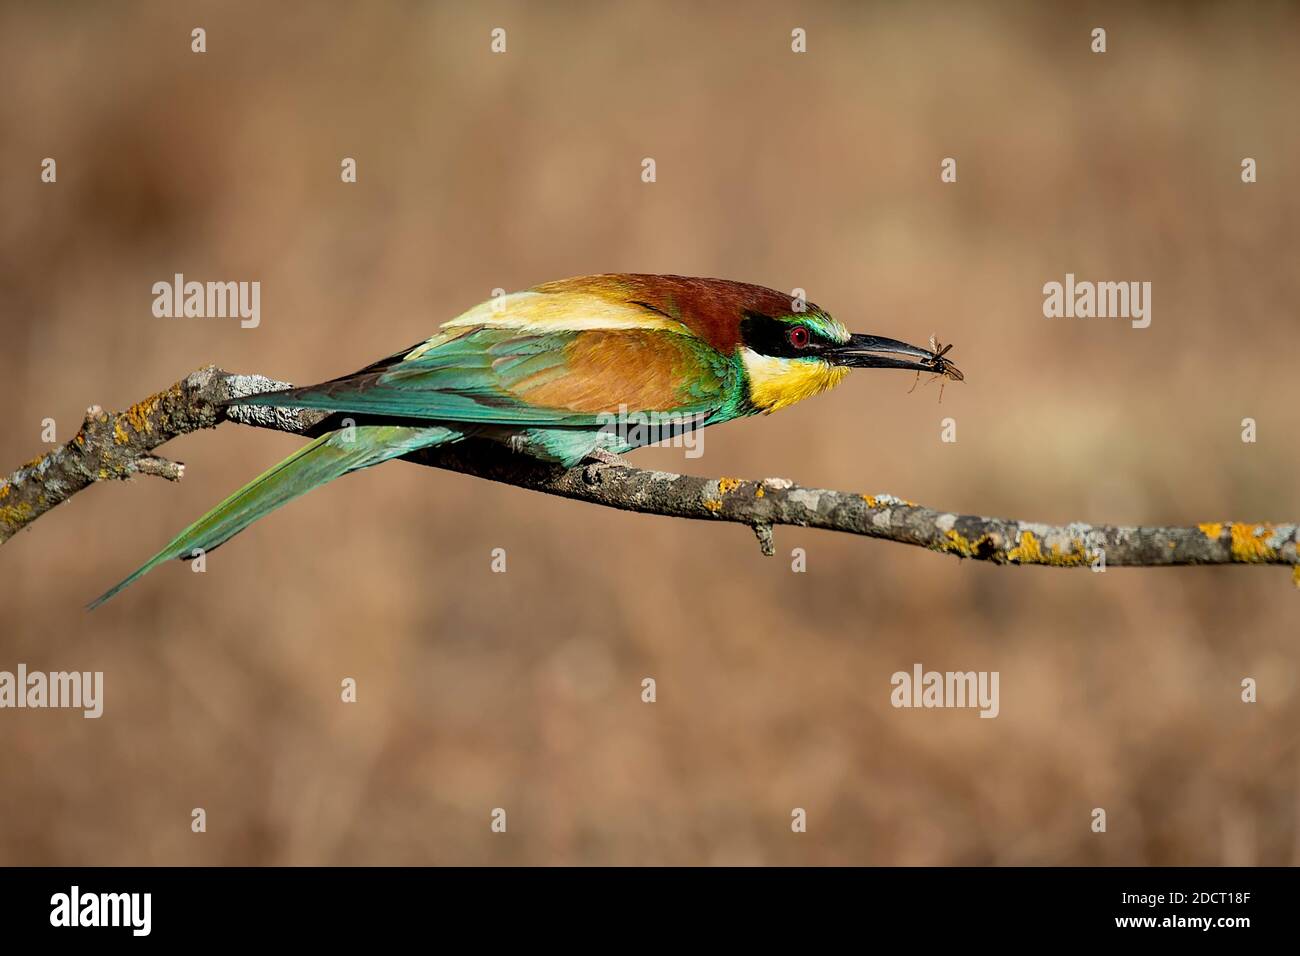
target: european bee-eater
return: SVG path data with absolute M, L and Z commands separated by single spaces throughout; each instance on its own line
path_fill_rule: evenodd
M 836 386 L 852 368 L 898 368 L 961 377 L 944 354 L 874 335 L 853 334 L 821 308 L 764 287 L 724 280 L 651 275 L 617 274 L 566 279 L 484 302 L 445 324 L 431 338 L 348 375 L 319 384 L 238 399 L 237 404 L 318 409 L 345 414 L 356 423 L 321 435 L 236 492 L 184 530 L 149 561 L 90 605 L 95 608 L 162 562 L 208 552 L 281 505 L 340 476 L 420 449 L 475 436 L 502 442 L 517 452 L 570 466 L 599 451 L 618 454 L 655 439 L 652 428 L 618 428 L 618 417 L 709 425 L 783 408 Z

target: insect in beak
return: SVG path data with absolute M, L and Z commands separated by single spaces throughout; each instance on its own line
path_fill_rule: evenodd
M 964 374 L 945 356 L 953 347 L 951 343 L 942 346 L 932 334 L 929 339 L 929 350 L 931 354 L 928 363 L 923 363 L 927 368 L 917 370 L 913 384 L 908 393 L 911 394 L 916 388 L 922 370 L 931 372 L 932 376 L 926 383 L 933 382 L 936 377 L 958 381 L 964 381 Z M 939 403 L 941 404 L 945 382 L 941 382 L 939 396 Z

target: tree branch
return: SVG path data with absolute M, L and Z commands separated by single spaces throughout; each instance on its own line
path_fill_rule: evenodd
M 937 511 L 886 494 L 870 495 L 801 487 L 783 479 L 706 478 L 637 469 L 623 464 L 591 462 L 568 469 L 514 453 L 496 443 L 474 439 L 405 456 L 407 460 L 580 501 L 632 512 L 745 524 L 754 529 L 764 554 L 774 554 L 773 527 L 789 525 L 859 534 L 998 564 L 1034 564 L 1061 567 L 1157 566 L 1235 563 L 1289 565 L 1300 585 L 1297 525 L 1218 522 L 1189 527 L 1055 526 Z M 145 474 L 180 480 L 184 467 L 151 454 L 154 449 L 174 437 L 227 421 L 308 436 L 330 425 L 328 412 L 220 404 L 227 400 L 288 387 L 287 383 L 207 367 L 116 415 L 92 405 L 74 439 L 28 463 L 0 483 L 0 543 L 93 482 Z

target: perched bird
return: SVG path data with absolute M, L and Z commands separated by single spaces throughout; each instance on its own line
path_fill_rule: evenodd
M 277 507 L 342 475 L 421 449 L 474 436 L 499 441 L 520 453 L 570 466 L 599 452 L 618 454 L 655 439 L 652 429 L 618 428 L 620 417 L 710 425 L 783 408 L 836 386 L 852 368 L 898 368 L 962 378 L 944 354 L 874 335 L 854 334 L 820 308 L 767 288 L 725 280 L 652 275 L 616 274 L 565 279 L 485 302 L 444 324 L 431 338 L 353 373 L 324 383 L 238 399 L 237 404 L 317 409 L 346 414 L 356 425 L 325 433 L 246 485 L 181 532 L 145 564 L 90 605 L 96 607 L 164 561 L 210 551 Z

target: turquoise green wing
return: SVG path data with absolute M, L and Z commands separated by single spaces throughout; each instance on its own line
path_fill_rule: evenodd
M 709 416 L 738 401 L 741 377 L 736 363 L 688 335 L 659 330 L 633 329 L 561 330 L 533 334 L 516 329 L 479 327 L 440 335 L 415 350 L 375 364 L 356 373 L 316 385 L 239 399 L 238 404 L 298 407 L 422 420 L 516 426 L 596 427 L 607 419 L 606 413 L 620 411 Z
M 169 560 L 196 557 L 198 552 L 210 552 L 265 515 L 307 492 L 340 476 L 422 448 L 458 440 L 461 434 L 443 427 L 413 427 L 378 425 L 362 425 L 353 429 L 331 432 L 312 441 L 231 495 L 182 531 L 148 561 L 89 605 L 87 609 L 94 610 L 157 566 Z

